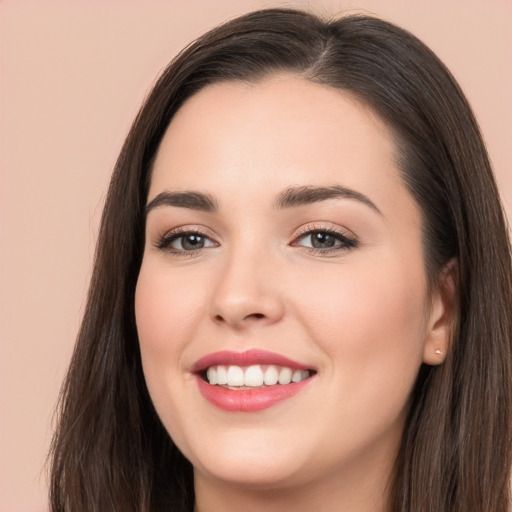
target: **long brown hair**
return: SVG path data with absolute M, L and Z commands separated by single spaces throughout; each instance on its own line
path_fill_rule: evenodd
M 422 367 L 412 394 L 410 410 L 389 493 L 389 512 L 505 512 L 510 504 L 509 483 L 511 463 L 511 409 L 512 269 L 507 229 L 488 157 L 476 122 L 464 95 L 447 69 L 427 47 L 407 31 L 373 17 L 354 15 L 326 21 L 305 12 L 274 8 L 244 15 L 207 33 L 184 50 L 163 72 L 139 113 L 126 140 L 113 175 L 105 207 L 85 314 L 61 397 L 58 424 L 52 447 L 51 511 L 87 512 L 113 510 L 127 512 L 192 511 L 194 496 L 191 465 L 176 448 L 154 410 L 143 378 L 134 315 L 134 293 L 144 245 L 144 211 L 152 163 L 166 128 L 182 102 L 210 83 L 234 80 L 252 82 L 281 71 L 292 72 L 314 82 L 351 92 L 380 115 L 394 134 L 403 180 L 422 210 L 425 265 L 430 284 L 435 284 L 443 267 L 454 257 L 458 262 L 458 323 L 446 361 L 440 367 Z

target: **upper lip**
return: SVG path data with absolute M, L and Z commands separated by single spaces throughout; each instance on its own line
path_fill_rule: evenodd
M 309 366 L 279 354 L 263 350 L 256 349 L 253 349 L 242 352 L 230 351 L 220 351 L 206 355 L 194 363 L 191 370 L 195 374 L 203 371 L 212 366 L 218 365 L 248 366 L 260 364 L 273 365 L 288 367 L 294 369 L 313 370 Z

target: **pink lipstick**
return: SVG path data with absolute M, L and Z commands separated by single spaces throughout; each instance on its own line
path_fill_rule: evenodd
M 265 409 L 277 403 L 292 397 L 306 387 L 312 381 L 312 377 L 316 372 L 313 368 L 275 353 L 259 350 L 250 350 L 245 352 L 222 351 L 207 355 L 199 360 L 193 365 L 192 370 L 196 377 L 199 389 L 205 399 L 218 408 L 228 411 L 238 411 L 251 412 Z
M 271 364 L 298 369 L 308 369 L 307 365 L 305 365 L 278 354 L 262 350 L 253 349 L 243 352 L 221 351 L 210 354 L 198 360 L 192 367 L 192 372 L 204 371 L 207 367 L 220 364 L 228 365 L 247 366 L 258 364 Z

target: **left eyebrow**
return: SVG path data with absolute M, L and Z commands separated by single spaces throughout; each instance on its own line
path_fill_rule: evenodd
M 359 201 L 372 209 L 381 215 L 382 214 L 378 207 L 365 195 L 361 193 L 345 187 L 336 185 L 327 187 L 309 186 L 289 187 L 279 194 L 274 204 L 274 207 L 280 209 L 295 207 L 310 204 L 335 198 L 341 198 Z
M 218 206 L 214 198 L 208 194 L 193 191 L 177 192 L 172 192 L 166 191 L 161 193 L 160 193 L 151 201 L 145 206 L 145 215 L 147 216 L 150 211 L 161 206 L 171 206 L 191 209 L 209 212 L 217 212 Z

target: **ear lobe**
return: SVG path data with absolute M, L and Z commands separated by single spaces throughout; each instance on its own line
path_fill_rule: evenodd
M 423 362 L 429 365 L 438 365 L 443 363 L 450 347 L 451 339 L 457 323 L 457 285 L 458 265 L 456 259 L 451 259 L 441 272 L 439 278 L 436 288 L 433 292 L 432 303 L 427 326 L 427 333 L 424 348 Z

